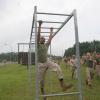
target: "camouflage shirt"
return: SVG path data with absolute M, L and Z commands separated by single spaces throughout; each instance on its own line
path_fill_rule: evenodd
M 47 61 L 47 57 L 48 49 L 49 45 L 47 44 L 38 44 L 38 62 L 43 63 L 45 63 Z
M 93 60 L 88 59 L 87 61 L 86 59 L 86 66 L 90 68 L 93 68 Z

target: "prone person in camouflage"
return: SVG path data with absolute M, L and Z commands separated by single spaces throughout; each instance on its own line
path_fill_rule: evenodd
M 72 84 L 65 84 L 64 81 L 62 72 L 60 66 L 56 63 L 47 58 L 48 54 L 47 55 L 48 51 L 48 48 L 50 44 L 53 37 L 52 32 L 53 34 L 53 28 L 50 28 L 50 33 L 49 38 L 46 44 L 45 42 L 45 38 L 42 36 L 41 36 L 40 32 L 41 34 L 41 29 L 42 21 L 39 21 L 38 34 L 37 38 L 38 44 L 38 67 L 39 69 L 38 76 L 40 83 L 41 91 L 43 95 L 44 93 L 44 82 L 46 73 L 49 68 L 50 70 L 55 72 L 57 75 L 58 79 L 60 83 L 60 87 L 61 86 L 63 91 L 64 91 L 72 87 Z M 43 99 L 46 100 L 46 98 Z

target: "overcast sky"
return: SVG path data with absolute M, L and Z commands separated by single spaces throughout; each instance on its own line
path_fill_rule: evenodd
M 78 21 L 79 39 L 80 42 L 85 41 L 100 40 L 100 12 L 99 14 L 100 6 L 100 1 L 98 0 L 0 0 L 0 52 L 17 51 L 17 43 L 22 42 L 29 42 L 29 40 L 31 29 L 32 21 L 32 17 L 34 10 L 34 6 L 37 6 L 39 12 L 46 12 L 70 14 L 75 8 L 77 11 Z M 66 28 L 61 31 L 58 35 L 54 37 L 52 44 L 52 51 L 57 54 L 63 54 L 65 48 L 71 47 L 74 43 L 74 33 L 73 18 L 66 26 Z M 62 17 L 58 18 L 57 16 L 57 18 L 52 18 L 53 22 L 56 19 L 59 21 L 63 21 L 65 19 Z M 47 21 L 49 18 L 49 17 L 45 17 Z M 24 47 L 23 48 L 24 50 Z

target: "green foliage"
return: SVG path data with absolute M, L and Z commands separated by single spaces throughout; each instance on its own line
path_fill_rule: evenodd
M 80 53 L 80 55 L 81 57 L 84 53 L 89 52 L 94 52 L 95 51 L 100 53 L 100 41 L 95 41 L 95 40 L 91 42 L 85 42 L 79 43 Z M 74 46 L 65 50 L 64 56 L 66 56 L 67 57 L 72 55 L 75 54 L 75 49 L 76 51 L 75 46 L 74 44 Z
M 17 55 L 19 54 L 12 52 L 8 53 L 1 53 L 0 56 L 0 62 L 2 62 L 4 60 L 9 61 L 13 61 L 13 62 L 17 61 Z

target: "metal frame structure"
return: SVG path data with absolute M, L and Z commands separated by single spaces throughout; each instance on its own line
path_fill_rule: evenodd
M 29 48 L 29 66 L 31 66 L 31 62 L 30 61 L 31 57 L 30 53 L 31 55 L 31 46 L 30 46 L 33 41 L 35 42 L 35 66 L 36 70 L 35 68 L 36 72 L 36 90 L 35 94 L 36 92 L 35 100 L 39 100 L 39 98 L 40 96 L 44 97 L 45 96 L 45 97 L 60 96 L 74 95 L 78 95 L 78 100 L 82 100 L 82 95 L 81 86 L 80 71 L 80 60 L 79 47 L 79 43 L 78 30 L 77 17 L 76 10 L 73 10 L 71 14 L 63 14 L 49 13 L 37 12 L 37 6 L 34 7 L 34 12 L 32 24 L 30 39 Z M 42 21 L 45 23 L 54 23 L 61 24 L 59 28 L 57 27 L 53 29 L 57 29 L 56 30 L 53 34 L 54 37 L 66 24 L 72 17 L 74 17 L 74 21 L 75 35 L 76 52 L 77 64 L 78 72 L 77 70 L 78 77 L 77 88 L 78 92 L 68 93 L 51 94 L 46 95 L 39 95 L 39 89 L 38 91 L 39 84 L 37 76 L 38 70 L 38 59 L 37 44 L 37 33 L 38 35 L 37 30 L 38 26 L 37 28 L 37 21 L 38 23 L 37 19 L 37 15 L 41 15 L 39 14 L 44 15 L 61 16 L 65 16 L 67 17 L 64 22 L 60 22 L 46 21 Z M 49 29 L 49 27 L 42 27 L 42 29 Z M 47 32 L 41 32 L 44 33 L 49 33 Z M 33 31 L 34 28 L 34 33 Z
M 28 47 L 29 43 L 17 43 L 18 47 L 18 55 L 20 51 L 20 46 L 23 45 L 21 46 L 27 45 Z
M 30 43 L 17 43 L 18 47 L 18 54 L 20 51 L 20 46 L 23 45 L 21 46 L 27 45 L 28 47 Z M 36 43 L 31 43 L 31 45 L 34 44 Z M 27 50 L 27 52 L 28 52 L 28 51 Z
M 20 45 L 28 45 L 29 47 L 29 43 L 18 43 L 18 54 L 20 50 Z M 33 42 L 32 44 L 34 44 Z
M 30 49 L 29 50 L 28 52 L 27 50 L 28 54 L 28 67 L 27 65 L 28 69 L 28 75 L 29 87 L 29 94 L 31 97 L 33 92 L 32 87 L 32 74 L 31 67 L 32 69 L 31 64 L 32 66 L 31 57 L 31 53 L 32 49 L 31 51 L 31 45 L 32 45 L 36 44 L 33 42 L 29 42 L 31 43 L 18 43 L 18 54 L 20 51 L 20 45 L 25 45 L 29 46 Z

